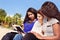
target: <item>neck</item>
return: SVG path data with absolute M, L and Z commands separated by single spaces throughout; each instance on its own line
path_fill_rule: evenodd
M 39 20 L 39 21 L 41 24 L 42 26 L 43 24 L 43 20 Z
M 32 21 L 34 21 L 34 19 L 29 20 Z
M 34 21 L 36 19 L 31 19 L 33 20 L 29 20 L 30 23 Z

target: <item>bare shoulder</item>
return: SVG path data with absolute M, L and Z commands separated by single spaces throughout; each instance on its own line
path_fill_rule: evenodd
M 60 24 L 59 23 L 55 23 L 54 25 L 53 23 L 53 28 L 58 29 L 60 28 Z
M 53 26 L 54 33 L 58 34 L 60 30 L 60 24 L 57 23 L 56 22 Z

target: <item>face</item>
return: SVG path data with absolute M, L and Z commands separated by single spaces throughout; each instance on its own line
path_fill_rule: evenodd
M 44 22 L 47 22 L 47 16 L 46 16 L 41 12 L 43 14 L 44 18 L 44 20 L 43 18 Z
M 43 16 L 41 14 L 37 13 L 37 19 L 39 20 L 43 20 Z
M 32 12 L 28 12 L 28 17 L 32 20 L 35 18 L 33 13 Z

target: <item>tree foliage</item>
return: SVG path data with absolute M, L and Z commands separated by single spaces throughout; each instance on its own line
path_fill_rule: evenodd
M 3 22 L 7 14 L 5 10 L 1 9 L 0 10 L 0 23 Z

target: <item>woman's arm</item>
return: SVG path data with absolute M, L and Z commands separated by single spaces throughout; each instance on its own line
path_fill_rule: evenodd
M 32 31 L 32 32 L 29 33 L 33 33 L 39 40 L 40 38 L 43 39 L 42 35 L 41 35 L 38 33 Z
M 41 36 L 40 34 L 33 32 L 32 33 L 39 39 L 58 39 L 59 37 L 59 23 L 58 25 L 57 23 L 53 25 L 54 36 Z

